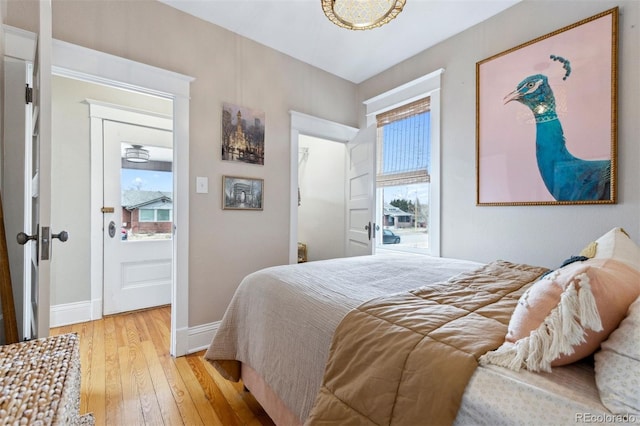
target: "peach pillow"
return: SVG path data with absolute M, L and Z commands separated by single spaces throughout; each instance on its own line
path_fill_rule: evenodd
M 530 287 L 521 297 L 510 321 L 505 342 L 500 348 L 484 355 L 480 361 L 485 364 L 497 364 L 516 370 L 523 368 L 533 371 L 551 371 L 551 367 L 568 364 L 585 357 L 597 350 L 600 344 L 618 325 L 624 317 L 630 305 L 640 294 L 640 271 L 622 262 L 611 259 L 590 259 L 583 262 L 575 262 L 545 276 Z

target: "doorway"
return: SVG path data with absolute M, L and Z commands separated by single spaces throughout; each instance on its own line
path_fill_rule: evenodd
M 52 79 L 52 107 L 53 115 L 52 138 L 52 221 L 69 232 L 70 237 L 67 245 L 55 253 L 57 261 L 52 264 L 51 295 L 52 325 L 74 321 L 68 308 L 75 307 L 78 300 L 91 300 L 95 314 L 92 319 L 107 314 L 171 303 L 172 253 L 171 224 L 164 221 L 159 226 L 168 227 L 162 235 L 165 240 L 143 241 L 139 238 L 143 233 L 131 230 L 131 221 L 123 221 L 124 192 L 121 176 L 122 163 L 123 142 L 158 147 L 154 153 L 155 160 L 146 164 L 152 169 L 172 163 L 172 101 L 55 74 Z M 173 178 L 164 183 L 162 201 L 173 200 Z M 137 188 L 151 192 L 156 186 L 150 180 L 138 182 Z M 103 241 L 102 257 L 92 250 L 92 242 Z M 94 220 L 95 212 L 108 205 L 112 210 L 104 210 L 100 221 Z M 85 283 L 101 287 L 97 299 Z M 128 228 L 132 239 L 122 240 L 122 230 Z M 126 207 L 146 207 L 143 200 L 137 203 L 131 202 Z M 111 221 L 119 239 L 109 237 Z M 158 154 L 160 147 L 169 150 L 170 159 L 164 151 L 161 162 Z M 95 115 L 98 104 L 101 111 L 110 110 L 110 114 Z M 147 230 L 159 223 L 147 222 Z M 152 233 L 148 232 L 144 234 L 149 239 Z M 141 169 L 137 176 L 144 176 Z
M 53 40 L 52 57 L 52 70 L 56 75 L 77 79 L 134 93 L 149 95 L 149 99 L 156 97 L 172 101 L 174 162 L 173 237 L 173 259 L 171 295 L 171 331 L 170 354 L 174 356 L 180 356 L 189 352 L 188 302 L 189 298 L 189 239 L 189 119 L 190 85 L 194 79 L 189 76 L 161 69 L 58 40 Z M 102 287 L 100 283 L 102 272 L 100 268 L 92 264 L 88 307 L 84 307 L 84 302 L 77 303 L 82 309 L 90 311 L 87 320 L 102 318 Z M 90 244 L 93 263 L 95 256 L 102 262 L 102 239 L 91 239 Z M 103 205 L 99 189 L 92 188 L 91 193 L 90 205 Z M 99 210 L 91 209 L 89 215 L 92 222 L 103 222 L 103 213 Z M 95 164 L 92 156 L 91 170 L 101 170 L 101 164 Z M 92 133 L 102 130 L 92 125 L 88 131 Z
M 181 356 L 189 351 L 188 301 L 189 291 L 188 278 L 189 256 L 188 244 L 189 226 L 189 102 L 192 77 L 143 64 L 65 42 L 49 39 L 45 47 L 50 46 L 50 66 L 54 75 L 90 82 L 106 87 L 118 88 L 128 92 L 149 95 L 148 99 L 159 98 L 172 101 L 174 161 L 173 261 L 171 295 L 171 332 L 170 355 Z M 88 246 L 92 255 L 99 254 L 99 265 L 76 261 L 72 263 L 73 272 L 83 276 L 90 275 L 90 279 L 84 282 L 82 286 L 68 286 L 61 277 L 64 271 L 49 271 L 56 264 L 62 250 L 54 250 L 50 262 L 46 262 L 46 274 L 42 274 L 41 290 L 38 305 L 40 322 L 38 335 L 47 335 L 50 325 L 50 313 L 63 323 L 81 322 L 102 318 L 102 239 L 90 238 L 86 232 L 83 248 Z M 56 160 L 56 173 L 63 175 L 76 168 L 101 171 L 102 166 L 87 160 L 88 144 L 78 149 L 73 149 L 57 160 L 51 159 L 47 143 L 47 153 L 41 166 L 46 171 L 43 189 L 47 189 L 46 222 L 84 220 L 102 222 L 103 212 L 92 209 L 92 205 L 102 205 L 102 188 L 92 188 L 90 179 L 74 182 L 75 188 L 82 188 L 84 196 L 63 187 L 56 195 L 77 207 L 72 216 L 63 219 L 49 217 L 51 206 L 49 169 Z M 33 61 L 33 51 L 23 49 L 38 38 L 33 33 L 5 26 L 6 42 L 5 54 L 26 61 Z M 72 124 L 63 128 L 71 138 L 80 134 L 86 139 L 88 135 L 101 130 Z M 51 283 L 56 279 L 65 290 L 58 292 L 59 299 L 50 298 Z M 48 139 L 51 133 L 49 115 L 41 115 L 46 124 L 44 134 Z M 52 100 L 47 76 L 47 91 L 42 91 L 46 105 Z M 86 117 L 86 106 L 77 101 L 72 108 L 84 108 Z M 74 241 L 74 235 L 70 234 L 69 241 Z M 15 87 L 25 87 L 23 82 Z
M 291 196 L 290 213 L 289 263 L 297 263 L 299 259 L 298 254 L 299 212 L 298 197 L 299 192 L 300 138 L 309 137 L 322 139 L 324 144 L 330 141 L 345 144 L 355 138 L 358 133 L 358 129 L 345 125 L 294 111 L 290 111 L 291 119 L 291 129 L 290 136 L 291 146 L 290 169 L 290 192 Z M 342 238 L 340 244 L 346 251 L 347 217 L 346 208 L 343 204 L 343 212 L 345 219 L 345 223 L 342 227 Z M 346 147 L 343 165 L 335 165 L 346 170 Z
M 300 134 L 299 139 L 298 183 L 299 187 L 298 200 L 298 242 L 304 245 L 305 260 L 311 261 L 345 257 L 345 182 L 346 148 L 344 143 Z

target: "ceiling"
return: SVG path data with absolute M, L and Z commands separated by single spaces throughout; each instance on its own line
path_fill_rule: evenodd
M 380 28 L 363 31 L 351 31 L 336 26 L 325 17 L 319 0 L 160 0 L 161 2 L 222 27 L 333 74 L 355 83 L 359 83 L 446 39 L 479 23 L 522 0 L 407 0 L 404 10 L 395 20 Z

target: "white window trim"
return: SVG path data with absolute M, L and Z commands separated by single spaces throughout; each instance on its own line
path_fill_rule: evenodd
M 429 254 L 435 256 L 441 256 L 441 153 L 440 138 L 441 104 L 440 90 L 441 86 L 441 75 L 445 72 L 442 68 L 364 101 L 367 127 L 373 125 L 376 121 L 376 115 L 407 104 L 427 96 L 431 97 L 431 130 L 430 135 L 431 151 L 429 209 Z

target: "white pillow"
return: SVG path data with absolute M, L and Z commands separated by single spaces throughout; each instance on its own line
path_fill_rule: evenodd
M 611 230 L 590 244 L 582 250 L 581 255 L 591 258 L 600 259 L 615 259 L 628 265 L 640 271 L 640 249 L 622 228 L 618 227 Z
M 595 354 L 595 378 L 602 402 L 613 414 L 627 414 L 640 415 L 640 296 L 630 306 L 627 316 L 602 344 L 600 351 Z

